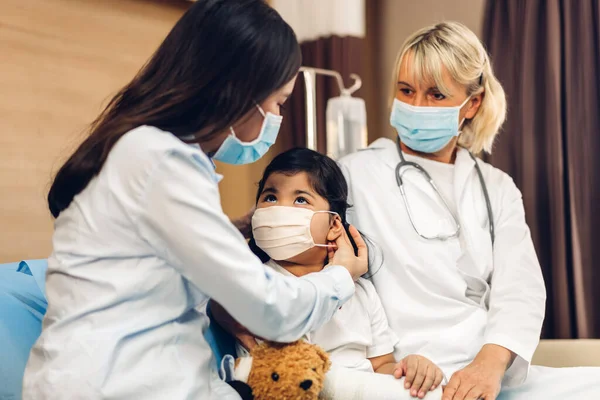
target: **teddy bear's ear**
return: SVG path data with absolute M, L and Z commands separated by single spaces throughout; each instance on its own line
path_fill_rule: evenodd
M 322 360 L 324 364 L 324 372 L 327 372 L 329 369 L 331 364 L 330 361 L 328 354 L 320 347 L 319 346 L 315 346 L 316 351 L 319 356 Z

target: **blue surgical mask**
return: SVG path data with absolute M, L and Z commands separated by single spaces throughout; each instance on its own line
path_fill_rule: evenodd
M 266 154 L 270 147 L 275 143 L 282 121 L 282 116 L 275 115 L 269 112 L 265 113 L 260 106 L 256 105 L 257 108 L 264 118 L 260 132 L 257 138 L 251 142 L 243 142 L 237 138 L 232 127 L 230 128 L 231 134 L 225 140 L 212 158 L 219 161 L 230 164 L 239 165 L 252 163 L 256 161 Z
M 463 121 L 459 121 L 459 115 L 460 109 L 469 101 L 469 96 L 461 105 L 453 107 L 435 107 L 413 106 L 400 101 L 394 98 L 390 119 L 390 123 L 397 131 L 401 141 L 412 150 L 424 153 L 434 153 L 443 149 L 450 141 L 454 137 L 458 136 L 460 132 L 459 128 Z

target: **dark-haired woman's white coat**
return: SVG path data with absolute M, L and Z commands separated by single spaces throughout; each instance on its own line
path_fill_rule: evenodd
M 102 170 L 56 219 L 52 253 L 48 263 L 46 290 L 49 303 L 41 335 L 31 351 L 24 378 L 23 398 L 28 400 L 77 399 L 238 399 L 237 394 L 220 380 L 211 366 L 212 352 L 203 335 L 209 320 L 197 308 L 213 297 L 241 323 L 257 335 L 282 342 L 295 340 L 322 325 L 354 293 L 354 283 L 346 268 L 334 266 L 301 279 L 285 277 L 266 268 L 250 251 L 244 239 L 222 211 L 217 184 L 220 179 L 208 157 L 196 146 L 186 145 L 170 133 L 144 126 L 126 133 L 112 149 Z

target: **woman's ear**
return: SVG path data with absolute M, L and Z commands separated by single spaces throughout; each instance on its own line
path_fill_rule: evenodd
M 338 215 L 334 215 L 331 225 L 331 226 L 327 235 L 327 241 L 332 242 L 333 242 L 341 236 L 344 230 L 344 227 L 340 218 Z
M 484 95 L 484 93 L 480 93 L 480 94 L 475 95 L 471 98 L 467 104 L 468 106 L 467 110 L 465 114 L 464 118 L 468 120 L 474 118 L 482 103 Z

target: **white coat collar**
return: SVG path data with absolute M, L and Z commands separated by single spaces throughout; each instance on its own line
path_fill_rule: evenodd
M 400 160 L 398 153 L 397 145 L 396 141 L 388 138 L 379 138 L 371 144 L 368 148 L 362 151 L 368 151 L 372 150 L 382 152 L 376 157 L 379 157 L 389 166 L 393 169 L 395 169 Z M 457 157 L 455 162 L 454 183 L 456 189 L 463 188 L 467 179 L 473 171 L 475 164 L 468 151 L 463 148 L 458 148 Z
M 201 148 L 201 146 L 197 143 L 187 143 L 190 147 L 198 149 L 209 161 L 213 168 L 213 178 L 214 180 L 217 184 L 221 182 L 224 176 L 216 172 L 216 165 L 212 159 L 212 158 L 207 156 Z

